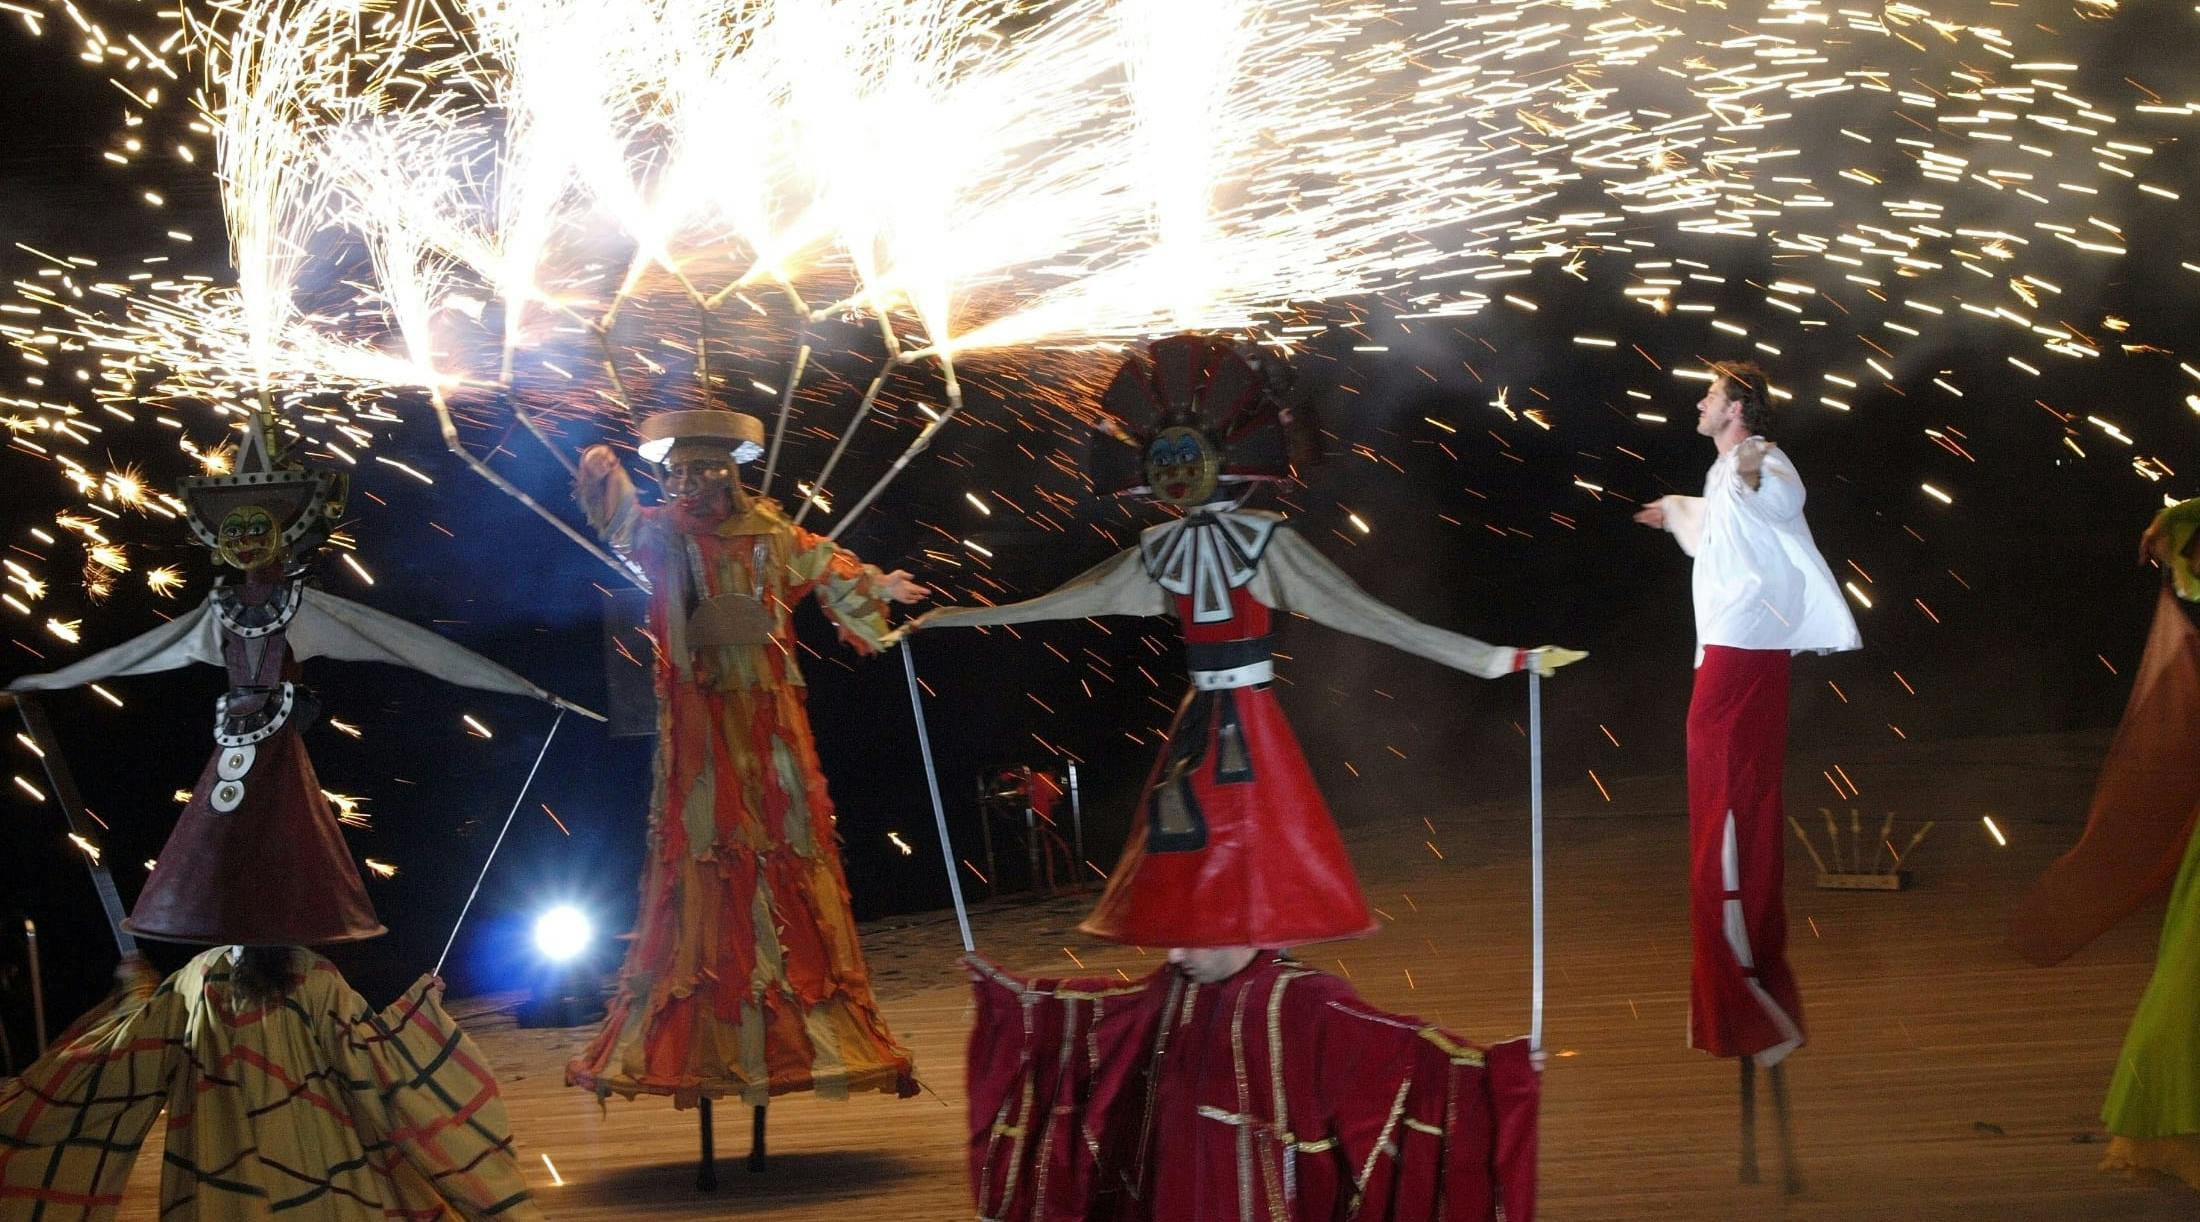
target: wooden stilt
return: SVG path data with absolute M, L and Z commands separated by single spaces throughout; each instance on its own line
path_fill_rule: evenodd
M 1776 1116 L 1777 1131 L 1783 1168 L 1783 1191 L 1788 1195 L 1800 1194 L 1803 1187 L 1796 1161 L 1793 1145 L 1790 1110 L 1782 1066 L 1776 1065 L 1769 1070 Z
M 697 1190 L 703 1192 L 714 1192 L 718 1186 L 715 1163 L 713 1110 L 711 1100 L 704 1098 L 699 1103 L 700 1152 L 697 1179 Z
M 1740 1159 L 1739 1178 L 1741 1183 L 1754 1184 L 1760 1181 L 1757 1156 L 1755 1122 L 1755 1097 L 1754 1060 L 1746 1055 L 1739 1058 L 1740 1072 Z
M 747 1162 L 748 1170 L 752 1173 L 760 1173 L 766 1169 L 766 1106 L 758 1105 L 753 1108 L 752 1121 L 752 1143 Z

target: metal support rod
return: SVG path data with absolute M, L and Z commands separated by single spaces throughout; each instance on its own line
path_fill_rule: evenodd
M 439 976 L 466 917 L 533 781 L 568 710 L 561 705 L 519 792 L 516 796 L 487 857 L 457 918 L 431 974 Z
M 880 393 L 896 367 L 895 362 L 889 358 L 883 362 L 867 388 L 850 422 L 843 431 L 820 471 L 812 480 L 809 494 L 802 498 L 792 521 L 799 526 L 821 497 L 828 482 L 848 448 L 856 431 L 872 411 Z
M 781 448 L 790 418 L 792 401 L 811 357 L 810 324 L 806 317 L 802 326 L 794 363 L 782 388 L 765 469 L 758 488 L 758 496 L 768 495 L 776 474 Z
M 1067 765 L 1067 775 L 1073 831 L 1073 841 L 1077 862 L 1072 868 L 1073 875 L 1078 873 L 1077 868 L 1084 860 L 1084 841 L 1082 823 L 1080 786 L 1078 764 L 1070 761 Z
M 1777 1134 L 1782 1161 L 1783 1192 L 1788 1195 L 1800 1194 L 1803 1187 L 1797 1166 L 1792 1137 L 1791 1116 L 1784 1075 L 1784 1065 L 1776 1064 L 1769 1071 L 1776 1117 Z
M 1760 1181 L 1757 1154 L 1755 1124 L 1755 1105 L 1754 1060 L 1751 1056 L 1745 1055 L 1739 1058 L 1740 1072 L 1740 1154 L 1739 1181 L 1745 1184 L 1754 1184 Z
M 447 403 L 439 390 L 430 390 L 430 401 L 437 418 L 447 449 L 488 482 L 522 504 L 630 583 L 647 590 L 647 584 L 639 575 L 596 542 L 541 504 L 465 448 L 459 436 Z
M 699 1192 L 714 1192 L 718 1186 L 715 1161 L 713 1105 L 708 1097 L 698 1100 L 700 1150 L 696 1185 Z
M 956 866 L 921 699 L 921 689 L 918 683 L 909 639 L 904 638 L 900 644 L 919 743 L 924 763 L 927 783 L 963 946 L 967 953 L 975 950 L 967 909 Z
M 83 808 L 81 797 L 42 706 L 32 693 L 20 692 L 13 697 L 20 718 L 38 756 L 69 830 L 83 844 L 91 844 L 89 830 L 78 817 Z M 85 862 L 119 951 L 124 958 L 139 953 L 135 939 L 122 927 L 126 916 L 109 869 L 89 852 Z
M 34 1044 L 33 1061 L 44 1054 L 48 1038 L 43 992 L 40 951 L 35 921 L 25 917 L 24 924 L 34 1024 Z
M 752 1142 L 747 1161 L 747 1169 L 752 1173 L 759 1173 L 766 1170 L 766 1136 L 767 1108 L 763 1105 L 755 1105 L 752 1110 Z
M 1542 1050 L 1545 982 L 1544 882 L 1544 821 L 1541 677 L 1531 664 L 1529 671 L 1529 728 L 1531 763 L 1531 1002 L 1530 1045 L 1532 1050 Z
M 961 405 L 959 401 L 952 401 L 946 411 L 931 421 L 889 469 L 828 534 L 828 539 L 835 540 L 846 531 L 915 457 L 928 447 L 933 437 L 959 410 Z

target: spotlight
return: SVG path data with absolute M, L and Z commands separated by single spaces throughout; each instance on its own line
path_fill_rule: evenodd
M 601 980 L 593 962 L 594 929 L 590 920 L 579 908 L 562 903 L 539 914 L 531 929 L 535 949 L 542 962 L 534 977 L 528 998 L 520 1005 L 517 1017 L 521 1027 L 576 1027 L 599 1021 L 604 1013 Z
M 533 933 L 535 944 L 540 954 L 552 963 L 565 963 L 585 953 L 593 936 L 592 924 L 585 915 L 571 905 L 560 905 L 541 914 L 534 924 Z

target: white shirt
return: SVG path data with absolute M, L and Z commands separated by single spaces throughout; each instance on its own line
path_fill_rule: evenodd
M 1718 458 L 1708 472 L 1703 497 L 1669 496 L 1658 501 L 1667 529 L 1694 560 L 1692 588 L 1698 639 L 1696 662 L 1700 665 L 1706 644 L 1760 650 L 1785 649 L 1792 653 L 1848 651 L 1862 647 L 1859 631 L 1828 565 L 1816 547 L 1803 515 L 1805 491 L 1796 468 L 1781 450 L 1755 436 Z M 1743 446 L 1765 446 L 1758 488 L 1752 490 L 1738 472 L 1738 456 Z

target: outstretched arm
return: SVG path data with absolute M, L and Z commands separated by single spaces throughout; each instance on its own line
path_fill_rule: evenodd
M 605 445 L 594 445 L 583 452 L 574 484 L 574 496 L 592 527 L 604 541 L 623 556 L 632 551 L 638 541 L 643 518 L 635 486 L 612 448 Z
M 1273 535 L 1251 587 L 1255 597 L 1271 608 L 1301 612 L 1328 626 L 1387 644 L 1464 672 L 1487 678 L 1498 677 L 1523 668 L 1529 661 L 1523 650 L 1490 644 L 1419 622 L 1370 596 L 1294 530 L 1284 526 Z
M 54 672 L 19 677 L 9 684 L 10 691 L 51 691 L 78 687 L 111 677 L 165 671 L 195 662 L 222 663 L 218 623 L 210 600 L 194 612 L 176 618 L 137 637 Z
M 457 685 L 531 697 L 600 721 L 601 715 L 572 704 L 535 685 L 514 672 L 439 635 L 381 611 L 309 587 L 303 591 L 304 602 L 288 629 L 287 638 L 293 656 L 300 660 L 315 657 L 381 662 L 404 666 Z
M 873 654 L 889 643 L 888 602 L 912 603 L 929 595 L 930 591 L 902 569 L 886 574 L 824 536 L 789 525 L 791 554 L 789 564 L 796 597 L 807 588 L 838 629 L 842 640 L 863 655 Z
M 1700 543 L 1704 510 L 1704 498 L 1680 495 L 1669 495 L 1652 502 L 1634 515 L 1634 522 L 1672 533 L 1686 554 L 1695 556 Z
M 1760 518 L 1776 521 L 1797 517 L 1804 509 L 1805 491 L 1799 475 L 1791 460 L 1773 444 L 1760 438 L 1751 438 L 1741 443 L 1736 452 L 1737 478 L 1724 490 L 1744 511 Z
M 984 626 L 1079 618 L 1111 614 L 1149 616 L 1168 614 L 1168 596 L 1145 572 L 1139 550 L 1133 547 L 1106 560 L 1044 595 L 1020 602 L 988 607 L 941 607 L 913 622 L 911 629 L 952 626 Z

